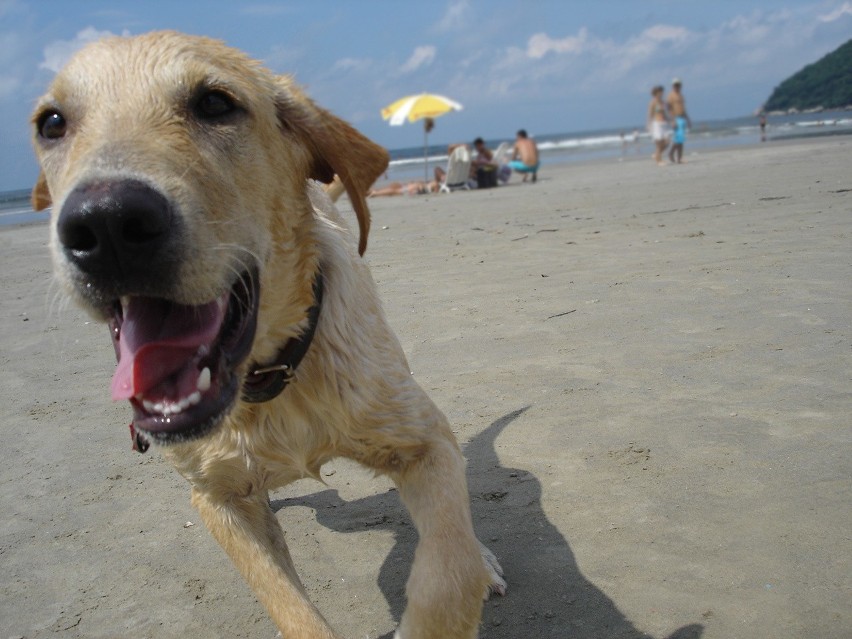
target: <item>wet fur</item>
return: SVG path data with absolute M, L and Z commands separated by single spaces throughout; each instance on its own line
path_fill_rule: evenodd
M 359 252 L 365 250 L 370 218 L 363 195 L 387 166 L 387 153 L 307 98 L 289 78 L 275 76 L 244 55 L 215 41 L 165 31 L 140 37 L 107 39 L 86 48 L 60 73 L 37 108 L 34 123 L 44 108 L 60 107 L 70 123 L 67 135 L 59 142 L 35 139 L 42 172 L 33 191 L 33 205 L 40 209 L 53 204 L 52 245 L 56 274 L 70 294 L 100 320 L 103 311 L 85 293 L 85 279 L 66 261 L 56 235 L 56 217 L 68 192 L 88 179 L 139 179 L 161 191 L 184 219 L 186 258 L 168 286 L 172 300 L 195 305 L 216 297 L 248 262 L 260 265 L 261 299 L 256 336 L 250 356 L 238 370 L 243 375 L 249 361 L 268 362 L 286 340 L 304 330 L 315 272 L 322 267 L 326 294 L 315 338 L 292 383 L 277 399 L 261 404 L 236 403 L 222 425 L 203 438 L 162 447 L 162 453 L 192 485 L 192 501 L 207 526 L 270 613 L 285 638 L 337 637 L 308 599 L 290 559 L 282 530 L 267 503 L 268 491 L 305 477 L 319 477 L 320 466 L 334 457 L 345 456 L 395 480 L 420 537 L 407 587 L 408 604 L 396 635 L 405 639 L 475 638 L 487 588 L 504 589 L 496 561 L 484 562 L 472 529 L 462 456 L 446 419 L 411 377 L 405 356 L 386 321 L 369 271 Z M 193 87 L 213 84 L 233 92 L 251 115 L 234 130 L 207 131 L 180 114 Z M 351 199 L 359 221 L 359 240 L 351 235 L 329 196 L 313 180 L 330 183 L 335 174 Z

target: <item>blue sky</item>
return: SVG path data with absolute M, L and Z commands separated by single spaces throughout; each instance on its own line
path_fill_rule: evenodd
M 134 34 L 166 28 L 220 38 L 264 61 L 275 72 L 292 73 L 319 103 L 346 119 L 380 143 L 393 149 L 422 143 L 421 124 L 390 128 L 379 116 L 381 107 L 406 94 L 428 91 L 445 94 L 464 104 L 465 110 L 439 119 L 429 141 L 437 143 L 484 138 L 509 138 L 520 127 L 539 134 L 642 125 L 650 86 L 681 76 L 692 120 L 716 119 L 751 114 L 781 80 L 852 38 L 852 0 L 433 0 L 429 1 L 387 0 L 235 1 L 183 2 L 179 0 L 0 0 L 0 190 L 29 187 L 37 171 L 29 143 L 28 115 L 35 99 L 44 91 L 58 67 L 81 44 L 102 34 Z

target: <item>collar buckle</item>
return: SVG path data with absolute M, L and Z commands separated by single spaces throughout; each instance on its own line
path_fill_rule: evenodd
M 253 376 L 263 375 L 267 373 L 276 372 L 281 372 L 290 376 L 294 375 L 294 372 L 289 364 L 280 364 L 276 365 L 272 365 L 263 367 L 258 367 L 249 373 Z

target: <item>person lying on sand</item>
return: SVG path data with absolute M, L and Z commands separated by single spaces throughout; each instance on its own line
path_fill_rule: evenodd
M 406 195 L 417 195 L 433 193 L 438 193 L 446 175 L 444 169 L 440 167 L 435 167 L 434 174 L 436 178 L 427 183 L 427 182 L 416 180 L 410 181 L 406 184 L 396 181 L 378 189 L 373 189 L 368 193 L 368 197 L 376 197 Z
M 405 184 L 395 181 L 381 188 L 373 189 L 368 193 L 368 197 L 376 197 L 406 195 L 417 195 L 437 192 L 440 186 L 436 185 L 434 181 L 428 183 L 421 181 L 411 181 Z

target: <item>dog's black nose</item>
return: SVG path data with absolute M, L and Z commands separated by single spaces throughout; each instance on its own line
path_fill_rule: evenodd
M 171 255 L 176 240 L 175 223 L 169 202 L 162 194 L 144 183 L 132 179 L 91 183 L 80 186 L 70 193 L 63 204 L 57 223 L 58 238 L 67 257 L 75 266 L 99 283 L 110 283 L 121 288 L 135 288 L 134 283 L 165 275 L 164 268 L 175 262 L 175 255 Z

